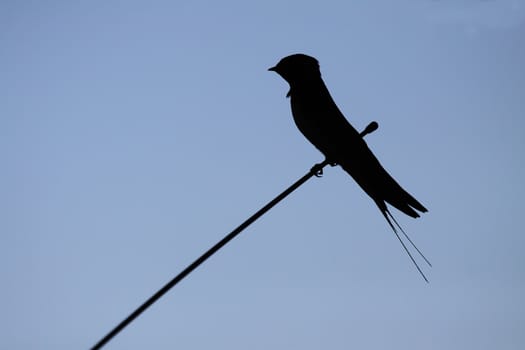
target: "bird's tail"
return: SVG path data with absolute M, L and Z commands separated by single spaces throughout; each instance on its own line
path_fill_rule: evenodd
M 427 283 L 429 282 L 427 278 L 421 269 L 408 249 L 404 242 L 401 238 L 396 228 L 392 222 L 392 220 L 412 246 L 430 267 L 432 266 L 428 259 L 424 255 L 417 247 L 403 229 L 398 223 L 388 209 L 384 201 L 375 200 L 375 202 L 399 241 L 407 254 L 423 278 Z
M 416 211 L 424 212 L 428 211 L 423 205 L 405 190 L 390 176 L 391 185 L 386 188 L 390 189 L 384 195 L 384 200 L 393 206 L 407 215 L 416 218 L 420 216 Z M 394 222 L 395 221 L 388 211 L 385 212 L 391 216 Z M 381 212 L 383 212 L 383 210 L 380 205 Z

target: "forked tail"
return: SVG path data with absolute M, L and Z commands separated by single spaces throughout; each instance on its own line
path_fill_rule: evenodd
M 418 248 L 395 219 L 386 206 L 385 202 L 380 202 L 376 201 L 377 205 L 398 239 L 407 254 L 425 281 L 429 283 L 427 278 L 410 252 L 404 242 L 401 238 L 396 228 L 392 222 L 393 221 L 403 234 L 404 236 L 418 253 L 431 268 L 432 266 L 430 262 Z

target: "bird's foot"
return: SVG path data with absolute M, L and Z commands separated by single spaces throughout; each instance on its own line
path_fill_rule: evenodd
M 314 176 L 318 177 L 322 177 L 323 175 L 323 168 L 325 164 L 321 163 L 316 163 L 310 170 L 310 172 L 314 174 Z

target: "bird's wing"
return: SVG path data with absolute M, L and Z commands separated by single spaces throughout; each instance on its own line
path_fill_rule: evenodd
M 348 172 L 363 189 L 368 194 L 376 201 L 385 201 L 404 213 L 412 217 L 419 217 L 419 214 L 415 211 L 426 212 L 427 210 L 422 204 L 400 186 L 397 182 L 384 168 L 354 127 L 348 121 L 332 101 L 331 108 L 326 115 L 328 116 L 325 120 L 326 135 L 330 135 L 330 139 L 325 141 L 334 155 L 335 161 L 342 166 L 344 170 Z

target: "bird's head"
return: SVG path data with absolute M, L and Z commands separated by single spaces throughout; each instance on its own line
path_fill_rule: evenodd
M 295 84 L 295 83 L 307 80 L 317 79 L 321 77 L 321 75 L 318 61 L 313 57 L 303 54 L 294 54 L 281 59 L 277 65 L 269 69 L 269 71 L 273 71 L 277 73 L 291 85 Z

